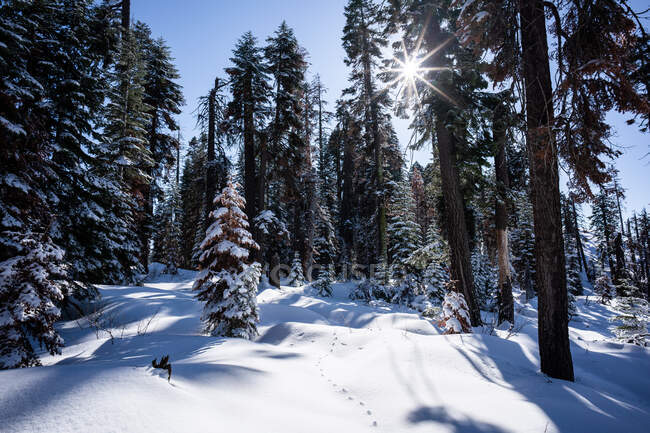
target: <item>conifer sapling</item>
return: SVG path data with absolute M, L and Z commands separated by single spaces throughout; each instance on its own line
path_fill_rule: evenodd
M 227 185 L 215 199 L 215 210 L 210 213 L 210 218 L 214 220 L 206 232 L 206 236 L 200 246 L 199 266 L 201 271 L 193 287 L 197 294 L 197 298 L 205 303 L 202 319 L 208 332 L 215 336 L 236 337 L 249 339 L 258 334 L 256 326 L 259 321 L 256 296 L 261 270 L 259 263 L 250 263 L 250 252 L 259 248 L 248 230 L 249 226 L 246 215 L 242 210 L 246 203 L 237 190 L 239 185 L 229 180 Z

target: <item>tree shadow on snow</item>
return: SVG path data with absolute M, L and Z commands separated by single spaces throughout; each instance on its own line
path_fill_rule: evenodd
M 573 356 L 576 382 L 571 382 L 549 378 L 539 372 L 539 367 L 525 355 L 520 345 L 514 342 L 491 336 L 475 336 L 469 341 L 481 344 L 451 344 L 473 369 L 485 379 L 496 385 L 513 390 L 545 413 L 551 423 L 561 432 L 568 431 L 611 432 L 615 431 L 646 432 L 650 414 L 645 408 L 624 402 L 632 400 L 649 401 L 648 379 L 637 376 L 621 387 L 621 371 L 649 371 L 650 361 L 647 356 L 628 356 L 599 352 L 588 352 L 572 343 L 571 348 Z M 498 405 L 498 399 L 487 403 Z M 590 371 L 588 367 L 597 367 L 597 371 Z
M 453 429 L 452 432 L 465 433 L 505 433 L 506 431 L 494 425 L 486 423 L 474 421 L 467 417 L 460 419 L 451 416 L 444 407 L 440 406 L 436 407 L 422 406 L 415 409 L 408 414 L 407 419 L 411 424 L 418 424 L 428 422 L 433 422 L 438 424 L 442 424 Z

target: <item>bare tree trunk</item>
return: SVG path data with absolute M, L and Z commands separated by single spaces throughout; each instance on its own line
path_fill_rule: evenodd
M 351 260 L 354 238 L 351 223 L 353 211 L 352 207 L 355 202 L 353 185 L 354 163 L 354 143 L 349 134 L 353 126 L 349 124 L 345 129 L 347 133 L 343 135 L 344 144 L 342 175 L 342 191 L 341 200 L 340 223 L 340 228 L 345 248 L 348 255 L 347 259 Z
M 536 268 L 536 285 L 538 293 L 538 333 L 541 367 L 541 371 L 551 377 L 573 381 L 574 377 L 568 332 L 568 305 L 559 185 L 557 149 L 551 125 L 553 118 L 553 99 L 549 62 L 544 6 L 542 0 L 519 0 L 523 70 L 525 85 L 527 124 L 526 140 L 530 165 L 530 179 L 534 221 Z
M 495 210 L 495 217 L 497 252 L 499 300 L 498 313 L 498 325 L 506 321 L 514 325 L 514 304 L 512 292 L 512 279 L 509 253 L 507 227 L 507 201 L 509 186 L 508 168 L 506 157 L 506 128 L 501 120 L 505 114 L 505 108 L 500 102 L 494 113 L 493 126 L 493 134 L 496 145 L 495 160 L 495 171 L 497 187 L 497 192 Z
M 475 297 L 473 276 L 471 266 L 469 245 L 462 193 L 461 192 L 455 150 L 455 138 L 446 127 L 445 114 L 441 112 L 436 114 L 436 130 L 443 197 L 445 204 L 445 219 L 450 250 L 451 274 L 451 279 L 457 281 L 455 288 L 464 295 L 469 308 L 470 318 L 472 326 L 479 326 L 481 322 L 480 313 Z
M 249 79 L 245 86 L 244 93 L 244 130 L 243 134 L 244 138 L 244 181 L 245 211 L 248 217 L 248 221 L 252 222 L 257 215 L 256 208 L 256 190 L 255 159 L 255 128 L 253 114 L 253 107 L 251 102 L 252 98 L 252 84 Z
M 205 184 L 204 228 L 206 231 L 210 224 L 210 220 L 209 215 L 213 208 L 213 202 L 215 197 L 216 185 L 216 151 L 215 149 L 216 135 L 215 125 L 216 121 L 216 94 L 219 84 L 219 79 L 215 78 L 214 88 L 210 90 L 208 98 L 208 126 L 207 149 L 206 161 Z

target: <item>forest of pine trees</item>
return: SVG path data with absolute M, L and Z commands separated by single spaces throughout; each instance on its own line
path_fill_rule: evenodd
M 646 58 L 649 40 L 635 13 L 617 2 L 590 1 L 588 9 L 575 2 L 456 0 L 348 0 L 341 40 L 350 86 L 332 96 L 288 22 L 281 22 L 271 35 L 242 34 L 229 54 L 230 67 L 211 72 L 210 91 L 197 101 L 186 102 L 196 115 L 197 135 L 182 143 L 177 117 L 185 103 L 171 49 L 144 23 L 131 20 L 129 0 L 7 0 L 0 8 L 0 369 L 38 365 L 37 346 L 57 354 L 63 345 L 53 325 L 61 316 L 74 317 L 84 301 L 98 296 L 95 284 L 138 284 L 154 261 L 164 263 L 166 273 L 175 274 L 179 268 L 201 270 L 193 292 L 204 305 L 205 330 L 215 336 L 254 338 L 258 319 L 255 297 L 258 287 L 312 284 L 320 296 L 331 296 L 334 281 L 364 277 L 351 294 L 353 298 L 405 305 L 433 317 L 438 310 L 447 333 L 467 332 L 484 322 L 481 312 L 495 312 L 499 325 L 514 325 L 513 289 L 538 300 L 541 371 L 551 377 L 574 380 L 568 333 L 575 298 L 591 285 L 601 300 L 621 306 L 619 338 L 645 346 L 650 292 L 650 218 L 645 208 L 625 213 L 625 190 L 611 161 L 622 152 L 611 144 L 606 114 L 613 110 L 631 115 L 639 128 L 647 130 L 650 111 Z M 400 143 L 393 124 L 394 117 L 410 118 L 411 142 Z M 427 150 L 430 161 L 409 164 L 406 150 Z M 588 255 L 587 240 L 598 250 Z

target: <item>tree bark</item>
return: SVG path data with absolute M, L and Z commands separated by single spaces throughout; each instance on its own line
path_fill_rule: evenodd
M 506 158 L 506 130 L 501 120 L 506 113 L 502 103 L 499 103 L 494 113 L 493 126 L 493 137 L 496 145 L 495 152 L 495 172 L 497 187 L 495 210 L 495 221 L 497 250 L 499 302 L 498 311 L 498 325 L 506 321 L 514 325 L 514 304 L 512 292 L 512 279 L 509 254 L 507 227 L 507 201 L 509 187 L 508 168 Z
M 206 161 L 205 184 L 204 228 L 206 231 L 210 224 L 210 220 L 209 215 L 213 208 L 213 202 L 215 197 L 216 185 L 216 151 L 215 149 L 216 135 L 215 125 L 216 121 L 216 94 L 219 84 L 219 79 L 215 78 L 214 88 L 210 90 L 208 100 L 208 126 L 207 149 Z
M 348 256 L 347 259 L 351 261 L 353 244 L 354 239 L 351 225 L 353 210 L 352 206 L 355 202 L 353 185 L 354 165 L 354 142 L 351 138 L 353 125 L 349 125 L 349 120 L 343 135 L 343 155 L 341 209 L 340 216 L 340 228 L 345 249 Z
M 252 84 L 249 78 L 244 89 L 244 129 L 243 133 L 244 139 L 244 182 L 245 210 L 249 222 L 252 222 L 257 215 L 256 208 L 256 195 L 255 154 L 255 130 L 252 100 Z
M 122 39 L 124 39 L 130 28 L 130 9 L 131 4 L 130 0 L 121 0 L 121 19 L 122 35 Z
M 568 305 L 559 185 L 557 149 L 552 130 L 553 112 L 553 100 L 543 0 L 519 0 L 523 72 L 526 99 L 527 129 L 526 139 L 530 168 L 530 179 L 534 221 L 536 268 L 536 283 L 538 294 L 538 331 L 541 371 L 551 377 L 572 381 L 574 377 L 568 332 Z
M 455 151 L 455 138 L 446 126 L 446 113 L 440 112 L 436 114 L 436 131 L 443 197 L 444 201 L 445 219 L 449 244 L 451 268 L 450 269 L 451 279 L 457 281 L 455 288 L 464 295 L 469 308 L 470 320 L 473 327 L 481 324 L 480 312 L 476 301 L 473 276 L 471 266 L 469 246 L 463 198 L 461 191 Z

